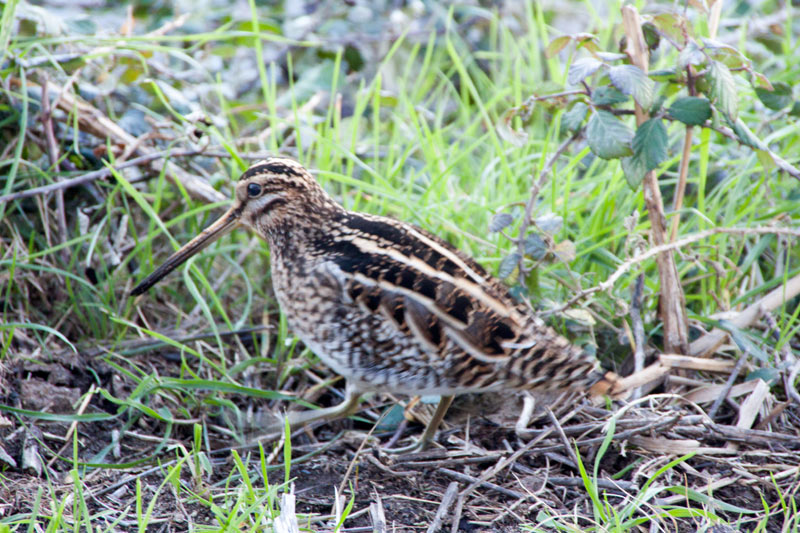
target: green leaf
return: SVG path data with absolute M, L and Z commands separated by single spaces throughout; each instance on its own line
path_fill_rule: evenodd
M 647 22 L 642 25 L 642 30 L 648 47 L 651 51 L 657 49 L 660 43 L 660 36 L 658 32 L 658 28 L 651 22 Z
M 644 163 L 647 171 L 657 168 L 667 157 L 667 150 L 668 138 L 666 128 L 661 118 L 653 118 L 641 124 L 638 128 L 633 138 L 632 145 L 634 155 L 640 157 Z
M 603 63 L 591 57 L 584 58 L 581 58 L 573 62 L 569 69 L 568 76 L 568 83 L 573 85 L 581 82 L 594 73 L 603 65 Z
M 537 233 L 532 233 L 527 235 L 524 241 L 524 253 L 537 261 L 541 259 L 547 254 L 548 250 L 547 246 L 543 239 Z
M 769 362 L 769 356 L 757 345 L 751 340 L 749 335 L 732 322 L 724 319 L 716 322 L 716 326 L 723 330 L 728 331 L 733 341 L 742 352 L 746 352 L 763 362 Z
M 500 231 L 512 224 L 514 219 L 512 215 L 507 213 L 496 213 L 492 218 L 489 224 L 489 232 L 495 233 Z
M 682 71 L 684 69 L 689 65 L 694 65 L 696 66 L 702 64 L 706 58 L 702 51 L 694 41 L 690 41 L 679 54 L 678 65 Z
M 592 94 L 592 102 L 596 105 L 600 106 L 603 105 L 612 105 L 628 101 L 628 97 L 613 87 L 611 86 L 603 86 L 596 89 Z
M 594 56 L 603 61 L 608 63 L 625 59 L 628 57 L 627 55 L 622 53 L 600 52 L 595 52 Z
M 763 142 L 747 127 L 741 119 L 737 119 L 735 122 L 729 123 L 734 132 L 744 145 L 757 149 L 765 149 Z
M 775 90 L 771 91 L 764 88 L 756 87 L 755 91 L 758 97 L 767 108 L 774 110 L 780 110 L 792 104 L 792 88 L 787 83 L 781 82 L 776 82 L 772 84 L 774 89 Z
M 641 156 L 632 156 L 620 159 L 625 178 L 629 186 L 633 191 L 637 191 L 639 188 L 647 171 L 646 166 Z
M 562 119 L 562 126 L 571 132 L 579 129 L 585 119 L 589 107 L 584 102 L 577 102 L 570 110 L 563 114 Z
M 800 102 L 795 101 L 793 105 L 791 110 L 789 111 L 789 115 L 794 116 L 800 116 Z
M 542 231 L 551 235 L 552 235 L 561 230 L 563 226 L 563 217 L 549 213 L 535 219 L 536 226 Z
M 609 68 L 609 76 L 613 85 L 623 93 L 632 96 L 634 99 L 642 108 L 647 109 L 652 105 L 654 93 L 655 84 L 647 75 L 643 70 L 633 65 L 620 65 Z
M 513 274 L 517 267 L 521 259 L 521 255 L 517 252 L 513 252 L 505 257 L 501 262 L 498 269 L 498 276 L 501 280 L 507 278 Z
M 762 367 L 751 372 L 745 377 L 744 381 L 752 381 L 758 379 L 765 381 L 769 385 L 775 385 L 780 378 L 781 374 L 778 369 L 769 367 Z
M 710 102 L 707 98 L 689 96 L 680 98 L 674 101 L 668 110 L 669 114 L 678 121 L 691 126 L 704 124 L 711 116 L 711 109 Z
M 587 126 L 587 138 L 591 151 L 596 155 L 604 159 L 614 159 L 632 155 L 630 144 L 634 134 L 629 127 L 610 112 L 601 110 L 595 110 Z
M 726 65 L 717 61 L 712 61 L 708 74 L 711 91 L 711 95 L 714 100 L 715 107 L 732 121 L 735 121 L 737 117 L 738 99 L 735 81 L 732 74 Z
M 549 58 L 553 57 L 566 47 L 573 38 L 569 35 L 564 35 L 555 38 L 549 43 L 546 49 L 546 56 Z

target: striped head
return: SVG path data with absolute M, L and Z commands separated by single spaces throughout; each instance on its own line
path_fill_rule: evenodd
M 233 203 L 229 210 L 192 240 L 173 254 L 158 268 L 133 289 L 132 294 L 137 295 L 143 293 L 173 270 L 221 236 L 239 225 L 248 226 L 273 245 L 276 241 L 294 233 L 292 229 L 300 227 L 319 227 L 327 217 L 344 210 L 322 188 L 308 171 L 297 162 L 288 158 L 274 157 L 256 163 L 243 173 L 235 187 Z
M 229 212 L 238 218 L 238 222 L 253 229 L 269 242 L 277 228 L 294 225 L 315 214 L 321 215 L 341 208 L 322 188 L 305 168 L 293 160 L 286 158 L 274 157 L 255 164 L 242 174 L 235 188 L 234 204 Z

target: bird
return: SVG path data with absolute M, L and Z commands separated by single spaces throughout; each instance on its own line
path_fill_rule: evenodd
M 362 394 L 373 391 L 409 395 L 435 395 L 441 398 L 433 416 L 420 438 L 410 445 L 386 451 L 404 453 L 422 450 L 434 439 L 436 431 L 456 394 L 514 390 L 549 391 L 577 390 L 613 395 L 619 379 L 613 371 L 602 371 L 595 356 L 574 345 L 546 324 L 529 306 L 517 301 L 506 286 L 473 259 L 441 238 L 414 225 L 386 217 L 346 210 L 329 195 L 306 168 L 291 158 L 274 155 L 249 167 L 235 185 L 232 206 L 218 219 L 172 255 L 131 291 L 139 296 L 196 253 L 233 228 L 245 226 L 269 243 L 272 283 L 276 298 L 292 332 L 326 365 L 346 379 L 345 398 L 338 406 L 288 413 L 290 427 L 321 420 L 331 420 L 355 413 Z

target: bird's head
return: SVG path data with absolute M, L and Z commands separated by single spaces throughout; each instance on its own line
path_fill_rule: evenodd
M 188 243 L 179 249 L 132 290 L 133 295 L 142 294 L 173 270 L 224 234 L 242 224 L 254 230 L 261 236 L 270 242 L 279 229 L 296 226 L 307 218 L 341 209 L 330 197 L 307 170 L 294 160 L 281 157 L 273 157 L 255 164 L 243 173 L 235 187 L 233 204 L 228 211 Z

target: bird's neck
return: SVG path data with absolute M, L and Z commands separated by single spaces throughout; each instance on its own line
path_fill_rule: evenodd
M 302 256 L 314 255 L 319 243 L 334 237 L 337 227 L 347 215 L 347 211 L 337 204 L 330 204 L 306 210 L 301 215 L 283 217 L 266 228 L 262 235 L 268 241 L 271 252 L 288 260 Z

